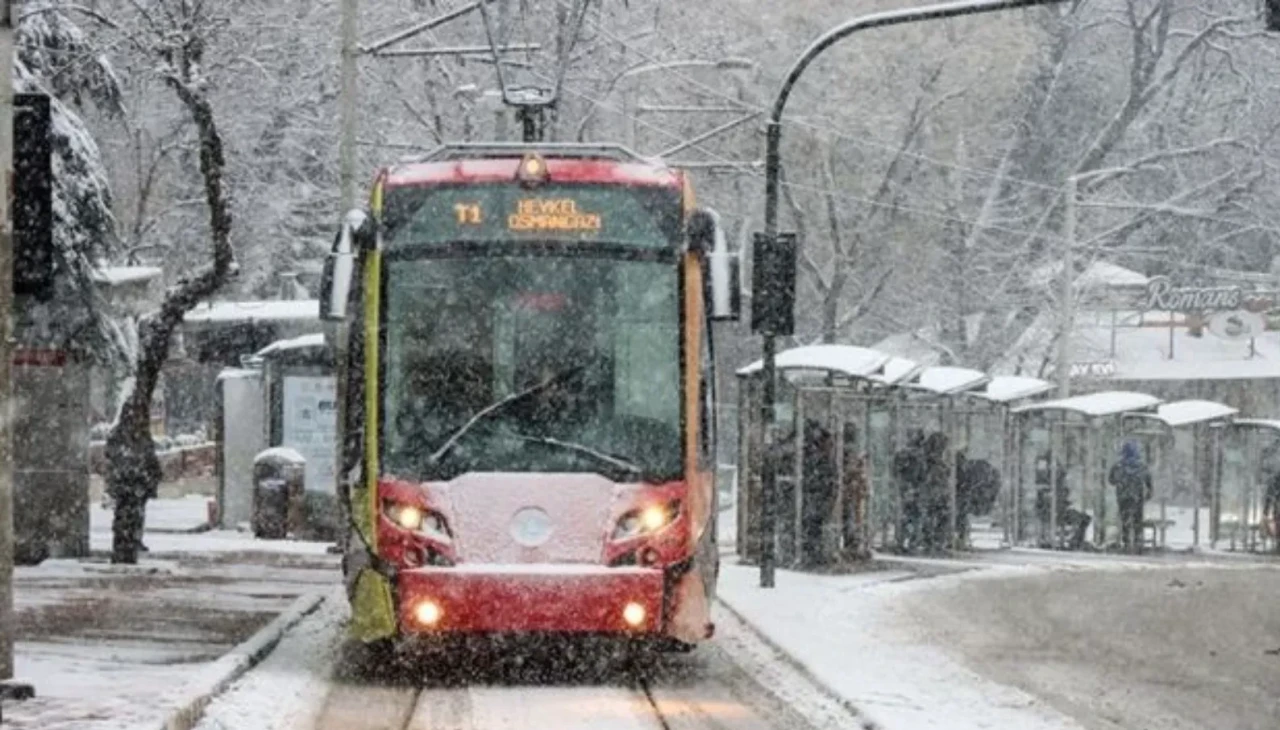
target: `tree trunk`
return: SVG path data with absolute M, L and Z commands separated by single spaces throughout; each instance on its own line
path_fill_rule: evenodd
M 200 148 L 199 160 L 210 216 L 213 265 L 192 277 L 181 280 L 165 297 L 158 312 L 148 317 L 140 326 L 138 355 L 134 387 L 106 441 L 107 491 L 117 501 L 113 525 L 112 563 L 136 563 L 143 533 L 146 501 L 156 496 L 162 473 L 150 431 L 150 413 L 153 393 L 167 356 L 172 335 L 190 309 L 219 290 L 233 270 L 234 258 L 230 240 L 232 220 L 229 200 L 222 181 L 226 164 L 221 140 L 211 104 L 192 73 L 200 66 L 199 44 L 192 43 L 179 58 L 164 57 L 172 65 L 165 79 L 190 114 L 198 132 Z

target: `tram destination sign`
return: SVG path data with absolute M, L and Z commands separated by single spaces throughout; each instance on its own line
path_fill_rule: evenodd
M 545 185 L 531 191 L 514 183 L 394 188 L 387 192 L 385 244 L 388 250 L 462 243 L 517 241 L 557 241 L 610 244 L 648 248 L 668 248 L 680 240 L 681 199 L 677 190 L 614 185 Z

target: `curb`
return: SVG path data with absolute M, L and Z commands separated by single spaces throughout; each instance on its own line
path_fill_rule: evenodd
M 317 609 L 325 600 L 324 593 L 311 593 L 300 596 L 282 613 L 260 630 L 209 666 L 202 677 L 195 682 L 196 688 L 171 711 L 159 727 L 163 730 L 192 730 L 202 718 L 207 706 L 233 683 L 264 659 L 276 646 L 288 631 Z
M 859 730 L 884 730 L 884 725 L 835 690 L 817 675 L 795 655 L 785 649 L 759 629 L 754 623 L 722 597 L 718 597 L 717 602 L 748 630 L 763 644 L 776 653 L 792 668 L 835 704 L 842 708 L 857 720 Z

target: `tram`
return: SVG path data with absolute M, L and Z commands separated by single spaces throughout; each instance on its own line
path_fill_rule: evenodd
M 620 636 L 667 648 L 688 649 L 714 632 L 710 616 L 718 570 L 713 472 L 715 386 L 711 331 L 713 322 L 738 318 L 737 265 L 713 211 L 697 208 L 688 175 L 617 147 L 527 143 L 447 145 L 422 158 L 382 169 L 373 184 L 367 210 L 348 213 L 326 262 L 321 295 L 322 318 L 341 324 L 340 423 L 343 456 L 338 488 L 350 513 L 351 531 L 342 559 L 354 637 L 366 643 L 471 635 L 550 634 Z

